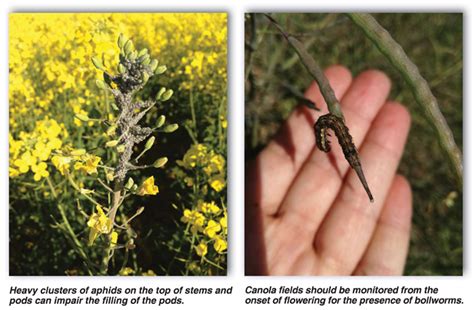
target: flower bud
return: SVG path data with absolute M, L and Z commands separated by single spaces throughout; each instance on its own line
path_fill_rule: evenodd
M 154 72 L 155 72 L 155 71 L 157 68 L 159 63 L 157 59 L 153 59 L 153 61 L 152 59 L 149 65 L 150 70 Z
M 163 66 L 158 66 L 155 71 L 155 74 L 159 74 L 158 75 L 163 73 L 165 72 L 167 68 L 166 65 L 161 65 Z
M 125 66 L 121 64 L 120 65 L 119 63 L 118 68 L 119 73 L 123 74 L 127 72 L 127 70 Z
M 92 61 L 95 67 L 100 70 L 105 70 L 102 60 L 98 57 L 92 57 Z
M 124 33 L 120 33 L 120 34 L 118 38 L 117 44 L 120 49 L 122 49 L 124 46 L 127 40 L 127 38 L 122 34 Z
M 133 42 L 130 40 L 129 40 L 125 43 L 124 47 L 124 51 L 126 55 L 130 54 L 133 50 L 134 49 Z
M 97 79 L 96 81 L 96 85 L 101 89 L 106 90 L 110 89 L 109 88 L 106 83 L 102 80 Z
M 108 172 L 107 174 L 106 172 L 106 177 L 108 181 L 113 181 L 114 179 L 114 173 L 112 172 Z
M 149 58 L 145 59 L 142 63 L 143 66 L 148 66 L 150 64 L 151 60 L 152 59 Z
M 159 128 L 163 126 L 166 120 L 166 117 L 164 115 L 160 115 L 157 120 L 156 127 L 157 128 Z
M 161 168 L 162 167 L 168 162 L 168 158 L 166 157 L 160 157 L 162 158 L 158 158 L 153 164 L 153 167 L 157 168 Z
M 116 149 L 118 153 L 123 153 L 125 150 L 125 145 L 121 144 L 122 145 L 118 145 Z
M 116 104 L 112 102 L 111 105 L 112 109 L 116 111 L 120 110 L 119 109 L 119 108 Z
M 129 177 L 125 185 L 125 188 L 130 190 L 134 184 L 134 180 L 130 177 Z
M 155 141 L 155 137 L 153 136 L 151 136 L 147 141 L 145 145 L 145 146 L 144 150 L 148 150 L 151 149 L 151 148 L 153 145 Z
M 161 97 L 161 101 L 164 101 L 162 102 L 169 100 L 173 94 L 173 90 L 172 89 L 168 89 L 167 91 L 163 93 Z
M 107 136 L 111 136 L 115 134 L 117 127 L 116 125 L 113 125 L 109 127 L 106 132 Z
M 134 61 L 137 57 L 137 51 L 133 51 L 127 54 L 127 58 L 132 61 Z
M 84 149 L 76 149 L 72 150 L 70 154 L 73 156 L 80 156 L 86 154 L 86 150 Z
M 142 83 L 147 83 L 149 79 L 149 75 L 148 73 L 144 71 L 143 73 L 142 71 Z
M 140 50 L 138 54 L 138 57 L 140 57 L 144 55 L 147 55 L 148 53 L 148 49 L 146 48 L 144 48 Z
M 167 133 L 171 133 L 175 131 L 179 128 L 179 125 L 175 123 L 173 124 L 171 124 L 164 127 L 163 132 Z
M 138 56 L 138 60 L 141 64 L 142 63 L 146 60 L 150 59 L 150 56 L 148 54 L 144 54 L 146 55 Z
M 157 99 L 155 100 L 160 100 L 161 98 L 161 97 L 166 90 L 166 88 L 162 87 L 157 94 L 155 98 Z
M 108 141 L 106 144 L 106 147 L 113 147 L 118 146 L 116 145 L 120 142 L 117 140 L 110 140 L 112 141 Z
M 75 117 L 81 121 L 87 122 L 91 119 L 88 116 L 88 115 L 78 113 L 74 115 L 76 116 Z

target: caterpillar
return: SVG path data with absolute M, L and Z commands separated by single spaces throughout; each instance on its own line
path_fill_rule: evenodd
M 363 172 L 358 153 L 348 129 L 345 125 L 343 119 L 333 114 L 330 113 L 320 116 L 314 125 L 316 140 L 316 144 L 319 149 L 324 152 L 330 152 L 331 148 L 330 142 L 328 139 L 329 134 L 328 131 L 330 129 L 334 132 L 337 138 L 346 159 L 350 165 L 356 172 L 371 202 L 375 202 L 366 180 Z

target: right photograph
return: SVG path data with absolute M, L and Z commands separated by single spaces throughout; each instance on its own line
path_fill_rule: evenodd
M 246 275 L 337 275 L 342 276 L 463 275 L 463 13 L 275 13 L 246 13 L 245 18 L 245 269 Z

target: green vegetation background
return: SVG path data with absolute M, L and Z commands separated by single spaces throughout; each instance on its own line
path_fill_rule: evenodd
M 463 275 L 463 219 L 462 191 L 456 188 L 455 178 L 438 143 L 431 127 L 424 118 L 420 109 L 403 79 L 372 43 L 344 14 L 272 14 L 285 29 L 303 42 L 310 53 L 323 68 L 335 64 L 345 65 L 351 70 L 354 76 L 367 69 L 374 68 L 386 72 L 393 82 L 390 98 L 401 102 L 409 108 L 413 121 L 407 144 L 399 170 L 409 180 L 412 187 L 414 211 L 409 255 L 405 271 L 405 275 Z M 463 14 L 405 14 L 373 14 L 379 23 L 388 30 L 396 41 L 400 43 L 409 57 L 418 67 L 423 77 L 427 80 L 454 135 L 456 143 L 462 150 L 463 92 Z M 269 141 L 298 102 L 285 85 L 291 85 L 302 93 L 312 80 L 292 49 L 261 14 L 255 14 L 256 48 L 251 57 L 251 77 L 246 83 L 246 114 L 245 127 L 246 160 L 254 158 Z M 249 49 L 252 30 L 249 15 L 246 19 L 246 72 L 249 67 Z

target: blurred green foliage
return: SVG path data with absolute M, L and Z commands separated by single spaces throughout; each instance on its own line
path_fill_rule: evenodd
M 424 118 L 420 109 L 403 79 L 372 43 L 364 35 L 344 14 L 272 14 L 274 18 L 290 33 L 297 37 L 322 67 L 338 64 L 346 66 L 351 70 L 354 76 L 367 69 L 378 69 L 383 71 L 393 80 L 390 98 L 401 102 L 408 107 L 412 118 L 412 125 L 407 145 L 398 171 L 409 180 L 413 190 L 414 213 L 410 248 L 405 275 L 459 275 L 463 274 L 462 203 L 462 194 L 456 186 L 455 175 L 450 169 L 431 127 Z M 255 28 L 251 23 L 250 15 L 246 16 L 246 75 L 251 70 L 246 86 L 246 159 L 252 159 L 265 146 L 298 102 L 294 93 L 288 91 L 288 84 L 303 93 L 311 79 L 294 51 L 261 14 L 255 14 Z M 427 80 L 454 135 L 456 143 L 462 149 L 463 94 L 462 81 L 463 59 L 463 14 L 407 14 L 373 14 L 379 23 L 390 32 L 393 38 L 400 43 L 409 57 L 418 67 L 423 77 Z

